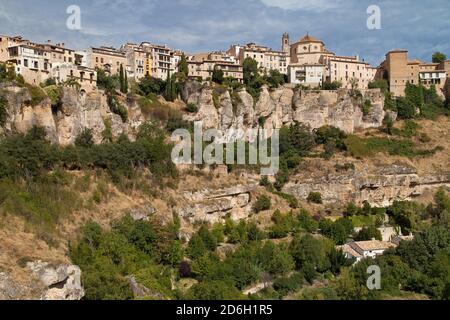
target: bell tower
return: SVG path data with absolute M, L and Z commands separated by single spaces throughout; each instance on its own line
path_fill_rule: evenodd
M 289 53 L 290 51 L 290 46 L 289 35 L 287 32 L 283 34 L 282 39 L 282 51 L 285 53 Z

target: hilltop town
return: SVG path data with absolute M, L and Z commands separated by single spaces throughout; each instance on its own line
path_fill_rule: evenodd
M 74 78 L 86 92 L 96 90 L 97 70 L 102 70 L 111 75 L 117 75 L 122 68 L 129 80 L 139 81 L 147 76 L 164 80 L 178 73 L 181 59 L 186 59 L 189 78 L 201 81 L 211 80 L 215 70 L 221 70 L 224 77 L 243 83 L 243 65 L 246 58 L 254 59 L 260 71 L 265 75 L 275 71 L 284 76 L 288 83 L 318 89 L 326 84 L 339 83 L 339 87 L 367 89 L 373 81 L 384 79 L 389 83 L 390 92 L 397 96 L 403 96 L 406 84 L 421 84 L 426 87 L 435 86 L 441 97 L 448 97 L 450 89 L 450 60 L 441 61 L 436 63 L 427 63 L 416 59 L 410 60 L 407 50 L 394 49 L 386 54 L 386 59 L 378 66 L 372 66 L 357 56 L 341 56 L 329 50 L 322 41 L 308 34 L 294 42 L 290 41 L 289 33 L 282 35 L 280 50 L 274 50 L 268 47 L 254 43 L 243 45 L 231 45 L 228 51 L 218 51 L 189 55 L 178 50 L 174 50 L 164 45 L 157 45 L 147 42 L 139 44 L 127 43 L 116 49 L 112 47 L 92 47 L 83 51 L 76 51 L 66 47 L 64 43 L 53 44 L 50 40 L 43 44 L 35 43 L 18 36 L 0 36 L 0 61 L 14 66 L 16 73 L 22 75 L 26 82 L 37 85 L 51 78 L 58 83 L 64 83 Z
M 442 54 L 435 54 L 433 63 L 410 59 L 407 50 L 393 49 L 377 67 L 358 56 L 341 56 L 329 50 L 324 42 L 308 34 L 294 42 L 284 33 L 279 51 L 253 42 L 245 45 L 232 44 L 228 50 L 190 54 L 151 42 L 127 43 L 118 48 L 102 46 L 76 52 L 62 43 L 36 43 L 18 36 L 0 36 L 0 299 L 92 300 L 99 299 L 331 299 L 450 299 L 448 251 L 450 247 L 450 119 L 450 61 Z M 192 133 L 195 121 L 201 121 L 204 128 L 225 132 L 234 150 L 235 131 L 251 129 L 279 130 L 279 171 L 272 176 L 263 176 L 260 163 L 181 164 L 173 162 L 171 136 L 178 128 Z M 382 269 L 382 290 L 367 287 L 367 270 L 375 265 Z M 250 152 L 250 141 L 244 141 L 246 149 Z

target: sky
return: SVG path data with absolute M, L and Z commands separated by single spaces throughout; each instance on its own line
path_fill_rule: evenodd
M 433 52 L 440 51 L 450 56 L 450 0 L 236 0 L 18 0 L 0 0 L 0 34 L 21 35 L 34 42 L 44 42 L 49 39 L 56 43 L 63 42 L 69 47 L 77 50 L 103 45 L 119 47 L 122 43 L 147 41 L 157 44 L 162 44 L 191 53 L 228 49 L 231 44 L 243 44 L 254 42 L 280 50 L 282 33 L 288 32 L 293 43 L 307 33 L 325 42 L 327 48 L 339 55 L 356 55 L 376 66 L 380 64 L 388 51 L 397 48 L 408 49 L 411 57 L 429 61 Z M 367 29 L 367 8 L 371 5 L 377 5 L 381 11 L 381 29 L 371 30 Z M 71 30 L 65 26 L 70 15 L 66 11 L 71 4 L 80 7 L 81 30 Z

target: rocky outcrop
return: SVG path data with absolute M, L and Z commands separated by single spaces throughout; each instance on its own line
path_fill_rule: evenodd
M 34 262 L 29 262 L 27 266 L 35 277 L 41 282 L 46 289 L 43 293 L 41 297 L 42 300 L 80 300 L 84 295 L 84 290 L 81 284 L 81 271 L 79 267 L 74 265 L 63 265 L 55 267 L 52 266 L 48 263 L 40 261 L 36 261 Z
M 217 190 L 204 190 L 196 192 L 186 192 L 183 195 L 185 201 L 175 209 L 181 218 L 190 223 L 203 222 L 215 223 L 220 221 L 229 215 L 231 219 L 238 221 L 239 219 L 247 218 L 251 211 L 251 192 L 256 189 L 257 185 L 245 186 L 238 186 Z
M 0 300 L 15 300 L 19 299 L 25 295 L 28 290 L 25 286 L 19 284 L 10 277 L 10 275 L 5 272 L 0 272 Z
M 74 265 L 66 265 L 52 266 L 49 262 L 36 261 L 27 263 L 26 267 L 30 274 L 30 281 L 17 281 L 11 278 L 9 274 L 5 272 L 0 272 L 0 300 L 21 300 L 25 299 L 32 300 L 79 300 L 83 298 L 84 294 L 84 289 L 81 283 L 81 271 L 79 267 Z
M 60 103 L 56 106 L 52 106 L 51 100 L 47 98 L 35 106 L 31 106 L 31 97 L 28 89 L 15 86 L 5 86 L 0 88 L 8 103 L 8 120 L 3 128 L 6 133 L 22 133 L 26 132 L 35 125 L 45 128 L 47 133 L 47 137 L 50 141 L 64 145 L 72 144 L 80 133 L 85 129 L 92 129 L 95 143 L 102 142 L 102 133 L 105 129 L 107 124 L 111 126 L 111 131 L 115 137 L 125 134 L 132 138 L 135 129 L 145 121 L 138 105 L 135 101 L 128 101 L 124 98 L 122 102 L 128 111 L 128 119 L 125 124 L 118 115 L 111 112 L 107 102 L 107 96 L 101 91 L 94 92 L 87 94 L 68 87 L 62 87 Z
M 361 206 L 364 201 L 368 201 L 372 206 L 379 207 L 385 207 L 390 205 L 397 200 L 410 200 L 423 194 L 426 189 L 437 188 L 442 186 L 450 188 L 450 173 L 444 174 L 432 174 L 424 176 L 419 176 L 414 168 L 402 165 L 392 165 L 370 174 L 366 170 L 356 171 L 340 174 L 329 174 L 321 176 L 306 177 L 300 174 L 291 178 L 291 182 L 285 185 L 283 192 L 291 194 L 300 199 L 306 199 L 311 192 L 317 192 L 321 193 L 324 203 L 329 204 L 345 205 L 351 201 Z
M 215 128 L 223 130 L 240 129 L 244 130 L 262 126 L 267 130 L 278 129 L 283 126 L 298 122 L 306 124 L 314 129 L 327 125 L 338 127 L 348 133 L 352 133 L 357 130 L 380 127 L 386 114 L 384 110 L 384 97 L 379 89 L 355 91 L 344 89 L 335 91 L 301 90 L 286 86 L 271 91 L 264 86 L 257 101 L 244 90 L 239 91 L 230 96 L 229 91 L 215 89 L 207 85 L 203 86 L 197 84 L 184 91 L 184 97 L 187 102 L 197 104 L 199 111 L 194 115 L 187 115 L 185 120 L 196 121 L 202 121 L 204 129 Z M 363 105 L 366 101 L 370 101 L 370 107 L 367 112 L 363 112 Z M 396 115 L 391 113 L 390 117 L 395 119 Z

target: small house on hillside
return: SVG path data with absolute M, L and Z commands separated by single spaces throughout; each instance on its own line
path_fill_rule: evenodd
M 341 246 L 341 248 L 345 256 L 349 259 L 356 259 L 356 262 L 358 262 L 365 258 L 374 258 L 381 255 L 388 249 L 398 247 L 394 243 L 376 240 L 372 240 L 368 241 L 351 242 Z

